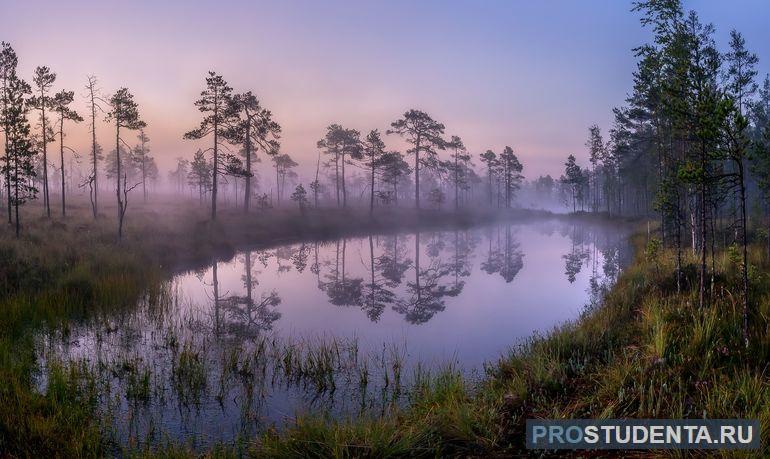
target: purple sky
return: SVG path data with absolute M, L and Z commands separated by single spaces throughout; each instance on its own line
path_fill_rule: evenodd
M 459 134 L 472 154 L 511 145 L 524 163 L 528 179 L 547 172 L 559 176 L 565 157 L 571 152 L 584 159 L 587 127 L 594 122 L 607 129 L 611 122 L 611 107 L 620 105 L 629 90 L 635 62 L 630 49 L 648 40 L 649 33 L 640 27 L 637 14 L 630 12 L 630 3 L 613 0 L 536 2 L 508 1 L 255 2 L 251 1 L 110 1 L 2 0 L 0 7 L 0 40 L 9 41 L 19 53 L 21 75 L 30 81 L 35 66 L 47 65 L 59 75 L 54 89 L 73 89 L 81 95 L 87 74 L 96 74 L 106 95 L 123 85 L 136 94 L 155 156 L 164 172 L 177 156 L 191 157 L 197 143 L 182 140 L 182 133 L 196 126 L 200 116 L 193 105 L 208 70 L 220 72 L 237 91 L 254 90 L 283 126 L 282 147 L 308 170 L 315 165 L 316 143 L 327 125 L 334 122 L 366 132 L 374 127 L 383 130 L 409 107 L 422 109 L 447 126 L 447 135 Z M 718 44 L 725 47 L 730 28 L 743 32 L 749 47 L 760 56 L 760 76 L 770 71 L 770 4 L 763 0 L 725 2 L 716 1 L 685 1 L 685 7 L 697 7 L 704 21 L 716 24 Z M 69 143 L 77 150 L 88 150 L 86 122 L 71 128 Z M 103 123 L 98 126 L 101 144 L 110 145 L 110 127 Z M 81 97 L 75 107 L 85 114 Z M 386 139 L 395 148 L 397 139 Z

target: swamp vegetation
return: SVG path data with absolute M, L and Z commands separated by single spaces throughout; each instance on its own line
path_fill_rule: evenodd
M 37 338 L 39 330 L 50 329 L 52 343 L 71 332 L 71 324 L 96 316 L 114 317 L 143 307 L 160 315 L 172 296 L 163 281 L 176 261 L 158 257 L 169 250 L 137 251 L 130 238 L 115 246 L 112 232 L 93 225 L 74 229 L 61 222 L 45 230 L 58 232 L 54 240 L 36 237 L 34 230 L 19 240 L 8 233 L 3 255 L 28 283 L 22 283 L 12 269 L 4 271 L 2 358 L 2 449 L 16 455 L 59 455 L 99 456 L 117 452 L 145 455 L 246 455 L 280 457 L 359 457 L 366 456 L 523 454 L 524 419 L 534 417 L 756 417 L 767 427 L 770 397 L 765 370 L 770 345 L 766 337 L 770 284 L 766 274 L 769 265 L 763 241 L 750 245 L 750 287 L 760 306 L 752 320 L 752 347 L 742 346 L 740 301 L 735 292 L 740 283 L 740 253 L 732 247 L 715 252 L 711 307 L 698 307 L 697 257 L 687 254 L 684 259 L 685 287 L 676 292 L 676 252 L 662 248 L 653 230 L 632 237 L 635 260 L 620 272 L 615 285 L 602 291 L 602 301 L 589 304 L 577 319 L 513 347 L 508 355 L 487 364 L 482 378 L 471 378 L 455 365 L 406 372 L 398 348 L 367 356 L 355 341 L 332 339 L 309 341 L 260 338 L 247 350 L 235 344 L 218 357 L 224 370 L 213 382 L 207 375 L 205 348 L 173 335 L 158 337 L 172 350 L 173 364 L 167 369 L 152 368 L 129 353 L 108 361 L 46 361 Z M 163 438 L 121 446 L 113 443 L 114 433 L 99 412 L 104 405 L 105 381 L 118 377 L 123 381 L 112 395 L 128 406 L 140 406 L 163 394 L 157 380 L 164 370 L 181 401 L 193 407 L 203 393 L 220 394 L 229 386 L 269 380 L 297 385 L 310 393 L 322 393 L 345 379 L 349 387 L 378 386 L 379 408 L 363 416 L 306 415 L 257 435 L 204 447 Z M 198 215 L 181 211 L 167 221 L 170 228 Z M 164 238 L 154 231 L 156 241 L 190 242 L 180 238 Z M 73 244 L 90 247 L 89 252 L 67 250 Z M 46 368 L 44 385 L 38 369 Z M 293 217 L 279 213 L 273 220 Z M 105 337 L 116 331 L 103 327 Z M 129 234 L 144 234 L 139 226 Z
M 174 134 L 198 148 L 191 160 L 178 156 L 164 192 L 156 192 L 159 173 L 138 101 L 125 86 L 102 96 L 93 75 L 86 80 L 90 146 L 89 163 L 75 171 L 76 154 L 63 140 L 84 119 L 71 107 L 75 92 L 55 89 L 56 73 L 38 65 L 30 85 L 21 77 L 18 57 L 10 43 L 0 43 L 1 116 L 4 145 L 0 166 L 5 224 L 0 232 L 0 453 L 14 457 L 188 456 L 275 457 L 523 456 L 526 418 L 759 418 L 764 456 L 770 455 L 770 385 L 767 376 L 770 342 L 770 75 L 759 81 L 759 61 L 735 29 L 721 50 L 714 29 L 676 0 L 646 0 L 632 3 L 651 39 L 633 50 L 637 61 L 627 98 L 614 110 L 606 141 L 598 124 L 588 128 L 588 166 L 567 151 L 561 177 L 542 176 L 526 182 L 523 164 L 511 146 L 470 153 L 460 138 L 426 112 L 410 108 L 367 133 L 332 122 L 314 145 L 314 180 L 301 182 L 298 159 L 281 150 L 281 125 L 250 89 L 235 93 L 223 76 L 211 70 L 194 105 L 202 117 L 192 130 Z M 465 365 L 414 362 L 408 349 L 393 344 L 372 348 L 363 337 L 281 335 L 281 315 L 299 311 L 291 324 L 313 311 L 283 304 L 277 278 L 290 279 L 292 294 L 304 291 L 298 272 L 309 278 L 319 323 L 339 324 L 343 313 L 381 325 L 406 323 L 426 334 L 438 320 L 455 319 L 436 339 L 480 346 L 476 316 L 462 323 L 447 306 L 467 290 L 499 292 L 540 258 L 525 256 L 514 227 L 554 219 L 573 231 L 551 231 L 551 243 L 538 245 L 538 255 L 558 262 L 559 271 L 526 285 L 533 293 L 586 284 L 575 314 L 564 313 L 532 336 L 511 330 L 505 355 L 486 356 L 478 374 L 469 374 Z M 578 236 L 578 226 L 632 227 L 612 251 Z M 193 274 L 205 288 L 206 301 L 187 301 L 180 292 Z M 276 263 L 277 277 L 257 291 L 254 264 Z M 103 115 L 114 150 L 103 156 L 97 133 Z M 519 322 L 490 316 L 486 325 L 492 338 L 504 336 L 499 327 Z M 49 143 L 57 140 L 52 127 L 58 127 L 58 174 L 49 172 Z M 245 268 L 234 275 L 244 288 L 230 289 L 222 279 L 233 265 Z M 573 211 L 560 217 L 518 205 Z M 256 180 L 264 158 L 272 183 Z M 515 309 L 512 299 L 496 299 L 497 307 Z M 137 131 L 139 144 L 131 148 L 124 137 Z M 553 308 L 534 308 L 530 317 L 543 317 Z M 51 210 L 51 199 L 61 199 L 61 216 Z M 349 243 L 356 246 L 357 266 L 347 252 Z M 482 226 L 495 227 L 485 236 L 476 234 Z M 143 203 L 131 194 L 141 186 Z M 414 248 L 401 252 L 398 239 Z M 591 278 L 580 269 L 591 263 Z

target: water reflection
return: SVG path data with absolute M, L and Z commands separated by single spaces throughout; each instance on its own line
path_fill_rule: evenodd
M 325 294 L 326 302 L 335 306 L 361 309 L 371 322 L 378 322 L 388 306 L 407 322 L 416 325 L 426 323 L 446 308 L 447 299 L 460 296 L 475 268 L 474 257 L 481 254 L 478 272 L 502 278 L 506 284 L 512 283 L 525 266 L 525 253 L 517 234 L 524 228 L 535 229 L 539 235 L 551 238 L 558 232 L 569 245 L 563 256 L 563 275 L 567 282 L 574 285 L 584 268 L 590 268 L 587 290 L 595 299 L 614 282 L 625 259 L 629 258 L 624 233 L 606 227 L 551 222 L 530 226 L 507 224 L 490 226 L 483 229 L 423 232 L 406 235 L 398 234 L 351 239 L 344 238 L 325 244 L 318 242 L 282 246 L 274 249 L 243 253 L 228 263 L 215 262 L 209 269 L 195 272 L 200 285 L 212 287 L 209 296 L 213 309 L 215 329 L 218 333 L 223 325 L 229 332 L 247 337 L 272 329 L 272 324 L 282 318 L 278 308 L 283 300 L 275 288 L 255 293 L 258 282 L 253 259 L 272 276 L 269 282 L 281 277 L 303 274 L 312 258 L 309 271 L 314 275 L 316 288 Z M 221 293 L 218 270 L 224 265 L 230 266 L 242 265 L 242 294 Z M 301 283 L 294 288 L 305 288 L 307 284 Z
M 504 237 L 501 238 L 501 232 L 500 227 L 490 230 L 490 233 L 496 233 L 496 237 L 491 234 L 486 235 L 489 239 L 488 248 L 488 253 L 486 261 L 482 263 L 481 269 L 488 274 L 498 274 L 508 283 L 512 282 L 524 265 L 524 255 L 518 242 L 512 232 L 510 225 L 504 227 Z
M 407 250 L 405 244 L 404 238 L 394 233 L 394 235 L 385 237 L 384 249 L 382 254 L 377 259 L 377 266 L 388 287 L 396 287 L 402 283 L 406 272 L 410 267 L 412 263 L 411 259 L 407 257 Z
M 522 339 L 578 316 L 584 308 L 597 305 L 631 255 L 624 232 L 612 227 L 565 223 L 557 220 L 523 224 L 500 224 L 478 228 L 341 238 L 332 242 L 308 242 L 240 253 L 230 261 L 213 263 L 206 269 L 179 275 L 160 288 L 164 295 L 148 297 L 131 312 L 100 317 L 40 336 L 41 390 L 46 388 L 47 366 L 55 362 L 84 365 L 100 376 L 104 394 L 101 400 L 106 415 L 113 417 L 119 442 L 152 442 L 158 432 L 180 439 L 210 442 L 251 435 L 267 426 L 282 423 L 303 411 L 326 412 L 334 416 L 382 413 L 403 402 L 415 368 L 433 368 L 452 361 L 469 373 Z
M 271 330 L 274 322 L 281 318 L 281 314 L 276 307 L 281 303 L 281 299 L 275 290 L 260 292 L 258 300 L 254 300 L 254 288 L 257 284 L 257 280 L 252 274 L 251 252 L 247 252 L 241 258 L 245 272 L 242 278 L 245 292 L 244 296 L 230 295 L 218 300 L 215 292 L 215 300 L 218 307 L 222 309 L 224 317 L 226 334 L 242 338 L 255 338 L 262 332 Z M 212 267 L 212 272 L 216 273 L 216 262 Z M 296 268 L 301 272 L 301 268 Z
M 368 238 L 369 248 L 369 258 L 368 263 L 370 275 L 369 281 L 364 287 L 363 300 L 363 308 L 366 313 L 368 318 L 373 322 L 377 322 L 387 306 L 393 304 L 395 297 L 395 293 L 388 287 L 400 285 L 400 276 L 397 282 L 393 286 L 392 280 L 390 284 L 383 274 L 378 274 L 376 270 L 376 266 L 373 236 L 369 234 Z
M 347 274 L 346 266 L 347 254 L 347 238 L 336 242 L 334 263 L 326 276 L 327 282 L 321 283 L 321 290 L 325 291 L 331 304 L 338 306 L 361 306 L 362 302 L 362 290 L 363 278 L 359 277 L 352 277 Z

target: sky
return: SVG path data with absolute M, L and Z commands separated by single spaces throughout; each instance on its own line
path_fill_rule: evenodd
M 35 66 L 46 65 L 59 75 L 53 89 L 75 90 L 78 98 L 74 108 L 85 116 L 85 76 L 96 75 L 105 96 L 125 85 L 135 95 L 151 141 L 150 145 L 164 176 L 176 157 L 190 157 L 201 144 L 182 139 L 183 133 L 197 126 L 201 117 L 194 105 L 209 70 L 220 72 L 236 91 L 254 91 L 282 126 L 282 149 L 301 163 L 300 175 L 308 176 L 315 167 L 316 144 L 329 124 L 336 123 L 365 132 L 377 128 L 383 131 L 408 108 L 421 109 L 446 125 L 446 135 L 459 135 L 474 157 L 490 148 L 498 152 L 510 144 L 524 165 L 527 179 L 546 173 L 559 176 L 568 153 L 585 160 L 587 128 L 595 122 L 606 131 L 612 123 L 612 107 L 621 105 L 630 90 L 635 61 L 631 49 L 649 40 L 651 34 L 640 26 L 638 13 L 631 13 L 631 3 L 617 0 L 486 1 L 326 1 L 170 0 L 164 1 L 0 0 L 0 40 L 10 42 L 19 56 L 19 74 L 30 82 Z M 715 23 L 717 44 L 724 50 L 730 29 L 742 31 L 749 48 L 759 56 L 761 77 L 770 71 L 770 3 L 765 0 L 719 1 L 687 1 L 683 5 L 699 12 L 703 21 Z M 67 143 L 78 151 L 89 151 L 88 123 L 71 126 Z M 97 126 L 100 143 L 111 146 L 111 126 L 101 122 Z M 398 138 L 386 137 L 389 148 L 399 148 Z M 132 133 L 125 140 L 134 144 Z

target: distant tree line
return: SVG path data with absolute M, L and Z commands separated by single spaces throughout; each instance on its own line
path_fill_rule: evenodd
M 108 97 L 102 97 L 95 77 L 88 76 L 86 86 L 86 99 L 89 113 L 91 145 L 89 174 L 84 176 L 80 166 L 81 155 L 65 143 L 67 124 L 85 121 L 83 117 L 70 107 L 75 98 L 75 91 L 61 90 L 52 94 L 57 76 L 50 68 L 41 65 L 35 69 L 31 86 L 17 75 L 18 57 L 10 44 L 2 42 L 0 52 L 0 129 L 4 135 L 4 153 L 0 161 L 0 169 L 3 179 L 8 223 L 14 225 L 17 236 L 22 229 L 19 207 L 41 195 L 45 217 L 51 218 L 51 184 L 58 186 L 62 217 L 66 217 L 68 191 L 88 186 L 93 218 L 99 215 L 99 178 L 100 162 L 104 161 L 104 173 L 114 183 L 117 206 L 118 238 L 122 237 L 128 202 L 129 192 L 141 185 L 145 202 L 147 198 L 147 183 L 155 181 L 158 176 L 158 168 L 148 146 L 149 138 L 144 131 L 146 124 L 140 118 L 138 105 L 128 89 L 122 87 Z M 102 147 L 97 143 L 96 124 L 99 115 L 115 126 L 115 147 L 105 159 L 102 154 Z M 140 130 L 136 147 L 128 146 L 122 134 L 127 130 Z M 58 140 L 58 164 L 49 154 L 48 144 Z M 69 157 L 69 162 L 65 162 L 65 150 Z M 37 117 L 36 125 L 29 120 Z
M 317 144 L 318 154 L 314 180 L 299 184 L 298 161 L 280 149 L 281 127 L 252 91 L 235 92 L 222 76 L 210 71 L 199 99 L 194 102 L 202 116 L 199 125 L 182 136 L 205 144 L 190 158 L 178 157 L 167 179 L 176 192 L 196 194 L 201 205 L 208 200 L 211 218 L 216 219 L 222 191 L 226 202 L 231 196 L 246 214 L 253 208 L 276 207 L 289 197 L 303 210 L 328 204 L 347 209 L 351 202 L 364 203 L 373 214 L 376 207 L 413 203 L 418 210 L 426 200 L 431 208 L 439 208 L 449 201 L 456 211 L 475 201 L 486 201 L 490 207 L 511 208 L 523 181 L 523 167 L 510 146 L 497 154 L 489 150 L 479 155 L 487 170 L 486 191 L 482 177 L 475 171 L 472 157 L 459 136 L 445 136 L 445 126 L 423 111 L 410 109 L 383 131 L 374 128 L 365 134 L 332 122 Z M 51 189 L 58 189 L 62 218 L 67 216 L 67 193 L 86 188 L 94 218 L 100 217 L 100 193 L 111 187 L 117 207 L 117 234 L 122 239 L 131 191 L 140 188 L 144 203 L 161 176 L 155 159 L 151 154 L 150 138 L 133 94 L 125 87 L 105 96 L 95 76 L 88 76 L 85 83 L 86 118 L 69 107 L 75 99 L 75 91 L 57 90 L 56 73 L 44 65 L 36 68 L 30 85 L 17 75 L 18 58 L 10 44 L 3 42 L 0 58 L 0 125 L 5 139 L 1 165 L 4 200 L 7 204 L 7 221 L 21 231 L 19 207 L 40 196 L 45 217 L 51 218 Z M 68 125 L 87 120 L 91 139 L 89 153 L 77 152 L 66 144 Z M 100 120 L 114 125 L 113 147 L 105 154 L 97 135 L 97 124 Z M 256 164 L 269 157 L 275 179 L 267 194 L 267 182 L 260 184 Z M 407 145 L 404 152 L 386 147 L 385 136 L 392 136 Z M 128 130 L 138 133 L 132 146 L 125 137 Z M 58 155 L 53 156 L 49 143 L 58 142 Z

